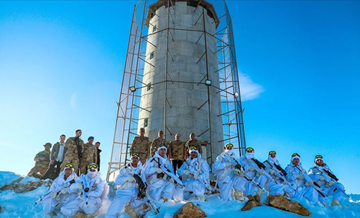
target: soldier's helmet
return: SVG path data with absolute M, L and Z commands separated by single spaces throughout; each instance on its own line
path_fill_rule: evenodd
M 49 143 L 46 143 L 42 146 L 45 146 L 43 147 L 50 146 L 51 149 L 52 145 L 52 144 L 48 142 Z

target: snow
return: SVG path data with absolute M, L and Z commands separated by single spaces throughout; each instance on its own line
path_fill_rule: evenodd
M 207 196 L 207 202 L 192 201 L 195 205 L 200 207 L 206 213 L 208 217 L 225 217 L 229 218 L 242 217 L 252 218 L 261 217 L 275 217 L 298 218 L 302 216 L 280 210 L 267 206 L 261 206 L 245 212 L 240 211 L 240 210 L 244 204 L 238 201 L 221 201 L 218 195 Z M 0 202 L 1 210 L 0 217 L 44 217 L 42 213 L 42 204 L 36 205 L 33 203 L 41 196 L 47 193 L 48 188 L 44 185 L 30 192 L 22 193 L 18 194 L 11 190 L 0 191 Z M 342 202 L 343 208 L 331 207 L 326 208 L 320 205 L 311 205 L 304 202 L 300 202 L 312 213 L 310 217 L 315 218 L 322 218 L 337 217 L 341 218 L 356 217 L 360 217 L 360 194 L 351 194 L 351 199 Z M 155 216 L 153 212 L 148 212 L 146 216 L 148 218 L 159 217 L 170 218 L 182 206 L 187 202 L 183 202 L 177 203 L 170 201 L 162 205 L 159 214 Z M 0 172 L 0 187 L 10 183 L 21 176 L 11 172 Z M 107 198 L 103 203 L 103 204 L 98 217 L 103 217 L 111 203 Z M 38 179 L 30 177 L 25 177 L 22 181 L 23 184 L 33 181 L 38 181 Z M 120 218 L 129 218 L 128 214 L 122 214 Z M 57 217 L 62 217 L 61 215 Z

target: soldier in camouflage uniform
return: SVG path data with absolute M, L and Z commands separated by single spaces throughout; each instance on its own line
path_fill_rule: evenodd
M 150 152 L 151 150 L 151 156 L 155 156 L 154 155 L 158 148 L 159 147 L 162 145 L 166 145 L 167 146 L 168 144 L 164 138 L 163 140 L 163 134 L 164 136 L 163 130 L 160 130 L 158 133 L 158 138 L 157 138 L 152 142 Z
M 74 168 L 74 172 L 78 175 L 79 175 L 79 160 L 81 159 L 83 151 L 84 151 L 84 143 L 82 139 L 80 139 L 81 134 L 82 136 L 82 132 L 79 128 L 75 133 L 75 137 L 69 137 L 66 141 L 65 146 L 66 154 L 65 152 L 65 157 L 61 165 L 61 171 L 63 171 L 65 167 L 65 165 L 70 163 L 73 164 Z
M 200 154 L 202 155 L 202 147 L 200 141 L 196 140 L 195 137 L 195 133 L 191 133 L 189 136 L 189 139 L 187 140 L 185 145 L 186 149 L 186 154 L 190 153 L 189 152 L 189 148 L 192 147 L 196 147 Z
M 169 147 L 169 159 L 171 160 L 175 175 L 176 173 L 176 169 L 181 167 L 186 157 L 185 152 L 186 151 L 185 146 L 185 142 L 181 141 L 180 138 L 181 136 L 178 132 L 175 136 L 175 140 L 170 142 Z
M 86 174 L 88 166 L 92 163 L 97 163 L 97 150 L 95 146 L 93 145 L 94 137 L 92 136 L 91 135 L 88 139 L 88 144 L 87 142 L 84 146 L 84 150 L 82 154 L 82 157 L 80 161 L 80 174 Z
M 50 162 L 50 149 L 52 146 L 52 144 L 51 143 L 47 143 L 43 145 L 45 148 L 46 149 L 36 154 L 34 161 L 36 162 L 34 167 L 32 168 L 28 174 L 28 176 L 34 176 L 41 178 L 45 173 L 46 172 Z M 37 175 L 38 172 L 41 175 Z
M 148 159 L 150 151 L 150 146 L 151 142 L 150 142 L 148 137 L 144 136 L 145 134 L 145 130 L 144 128 L 140 128 L 140 136 L 137 136 L 134 138 L 130 148 L 130 155 L 131 157 L 134 152 L 140 154 L 140 160 L 143 165 L 145 164 L 147 159 Z

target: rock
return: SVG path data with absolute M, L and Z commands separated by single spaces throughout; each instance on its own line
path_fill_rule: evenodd
M 298 214 L 299 215 L 306 216 L 310 216 L 311 213 L 304 207 L 299 203 L 288 199 L 284 196 L 278 195 L 279 196 L 271 195 L 269 196 L 268 197 L 268 201 L 270 206 L 283 210 Z
M 204 211 L 194 205 L 193 203 L 189 202 L 183 206 L 174 214 L 173 218 L 203 218 L 207 216 Z
M 247 211 L 253 208 L 254 207 L 256 207 L 260 205 L 260 197 L 258 195 L 252 196 L 253 195 L 248 195 L 247 198 L 249 199 L 246 203 L 241 210 L 242 211 Z
M 36 189 L 41 186 L 45 184 L 45 186 L 50 187 L 52 183 L 52 181 L 50 180 L 28 179 L 24 179 L 28 177 L 26 177 L 24 178 L 22 177 L 18 179 L 9 184 L 2 187 L 1 187 L 0 191 L 11 190 L 12 190 L 16 193 L 22 193 L 31 191 Z

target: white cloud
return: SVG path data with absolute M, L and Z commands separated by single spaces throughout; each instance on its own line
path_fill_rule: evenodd
M 255 99 L 259 97 L 262 92 L 264 92 L 264 91 L 263 87 L 259 84 L 255 83 L 249 76 L 243 73 L 240 73 L 239 76 L 240 83 L 241 99 L 242 101 L 246 101 Z

